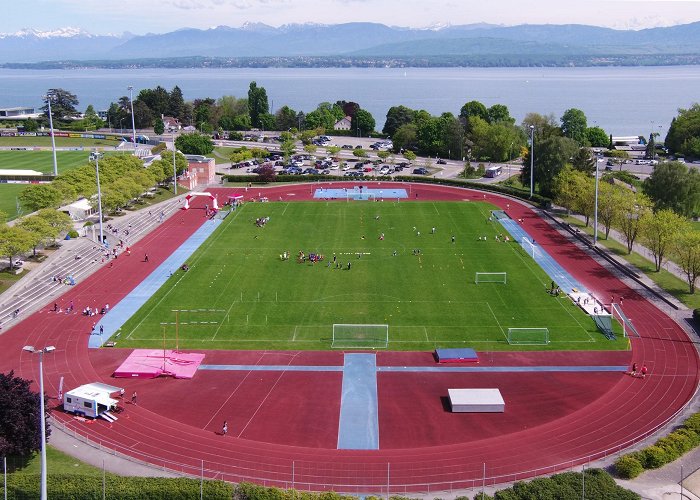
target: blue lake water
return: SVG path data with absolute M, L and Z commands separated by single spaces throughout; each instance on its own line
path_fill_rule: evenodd
M 249 83 L 254 80 L 266 89 L 273 111 L 284 105 L 306 112 L 313 110 L 322 101 L 353 100 L 372 113 L 380 130 L 390 106 L 403 105 L 437 114 L 448 111 L 457 114 L 464 102 L 478 100 L 489 106 L 496 103 L 505 104 L 519 123 L 528 112 L 551 113 L 558 119 L 567 108 L 576 107 L 586 112 L 590 126 L 597 125 L 616 135 L 646 135 L 652 130 L 665 135 L 678 108 L 685 108 L 700 100 L 700 66 L 667 67 L 559 68 L 411 68 L 403 69 L 345 68 L 182 69 L 76 70 L 18 70 L 0 69 L 0 107 L 23 106 L 39 106 L 41 96 L 48 88 L 61 87 L 78 95 L 80 111 L 92 104 L 98 109 L 104 109 L 124 95 L 128 95 L 127 86 L 133 85 L 137 94 L 140 89 L 160 85 L 169 90 L 179 84 L 186 99 L 227 96 L 246 97 Z

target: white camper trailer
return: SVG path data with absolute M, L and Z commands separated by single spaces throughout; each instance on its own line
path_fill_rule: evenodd
M 67 392 L 63 398 L 63 409 L 67 412 L 73 413 L 80 416 L 94 418 L 100 417 L 110 422 L 116 421 L 117 417 L 112 412 L 116 411 L 119 400 L 114 398 L 122 393 L 122 388 L 100 383 L 90 383 Z

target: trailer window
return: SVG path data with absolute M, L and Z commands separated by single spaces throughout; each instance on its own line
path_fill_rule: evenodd
M 66 402 L 68 403 L 72 403 L 72 401 L 71 397 L 66 397 Z
M 84 402 L 84 407 L 88 408 L 92 408 L 92 404 L 93 403 L 85 401 L 87 402 Z

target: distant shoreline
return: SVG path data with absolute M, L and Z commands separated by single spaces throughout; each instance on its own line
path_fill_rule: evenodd
M 1 63 L 0 68 L 7 69 L 39 70 L 74 69 L 155 69 L 160 68 L 181 69 L 266 68 L 463 68 L 570 67 L 638 67 L 661 66 L 691 66 L 700 65 L 700 54 L 612 55 L 608 56 L 594 55 L 589 56 L 537 55 L 515 55 L 502 55 L 381 57 L 310 56 L 284 57 L 207 57 L 159 58 L 112 60 L 85 60 L 49 61 L 29 63 Z

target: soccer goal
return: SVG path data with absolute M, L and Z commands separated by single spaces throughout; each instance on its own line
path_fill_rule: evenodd
M 507 334 L 507 340 L 509 344 L 522 345 L 545 345 L 549 344 L 549 332 L 547 328 L 509 328 Z
M 475 277 L 475 284 L 484 283 L 500 283 L 507 284 L 507 272 L 476 272 Z
M 537 254 L 537 252 L 535 244 L 527 237 L 523 237 L 521 240 L 521 245 L 524 250 L 534 259 Z
M 349 349 L 356 348 L 379 349 L 387 348 L 388 344 L 388 325 L 384 324 L 333 324 L 332 348 L 344 348 Z

